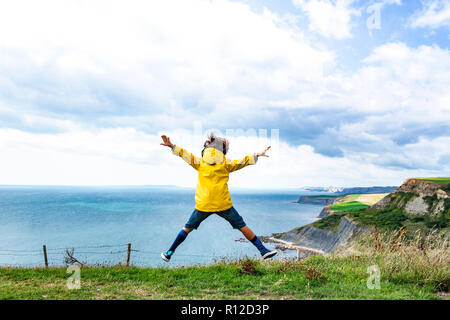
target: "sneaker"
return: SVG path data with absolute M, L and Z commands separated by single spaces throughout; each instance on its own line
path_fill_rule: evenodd
M 161 253 L 161 257 L 164 261 L 169 262 L 171 257 L 171 254 L 165 253 Z
M 277 253 L 277 251 L 275 250 L 271 251 L 269 251 L 266 253 L 262 255 L 263 259 L 268 259 L 276 255 Z

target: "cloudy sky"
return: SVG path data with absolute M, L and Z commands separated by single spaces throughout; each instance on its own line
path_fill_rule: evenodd
M 235 173 L 229 183 L 233 187 L 274 188 L 333 185 L 342 186 L 397 185 L 409 176 L 450 176 L 450 1 L 362 0 L 170 0 L 160 1 L 64 0 L 0 1 L 0 184 L 77 185 L 166 185 L 195 186 L 197 173 L 159 144 L 160 134 L 167 133 L 175 143 L 199 153 L 208 130 L 225 135 L 231 140 L 230 158 L 256 152 L 266 144 L 272 144 L 271 158 L 262 158 L 256 166 Z

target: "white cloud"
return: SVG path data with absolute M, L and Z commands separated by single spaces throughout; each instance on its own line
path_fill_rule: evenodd
M 450 80 L 450 51 L 436 46 L 420 46 L 416 48 L 411 48 L 402 43 L 389 43 L 378 47 L 364 60 L 365 64 L 353 77 L 351 89 L 347 91 L 348 97 L 352 96 L 354 106 L 376 112 L 396 111 L 401 110 L 408 113 L 403 116 L 409 120 L 416 118 L 423 121 L 428 120 L 447 118 L 446 114 L 450 107 L 442 97 L 448 96 L 448 84 Z M 350 92 L 355 93 L 350 96 Z
M 376 47 L 362 62 L 362 66 L 353 73 L 342 73 L 338 71 L 331 72 L 319 81 L 308 83 L 308 87 L 301 90 L 291 97 L 290 105 L 295 106 L 298 101 L 305 102 L 310 107 L 327 108 L 327 112 L 344 110 L 348 115 L 350 124 L 352 116 L 365 115 L 368 123 L 374 117 L 381 117 L 383 120 L 373 124 L 372 130 L 378 129 L 382 132 L 391 121 L 397 125 L 403 124 L 406 129 L 412 129 L 417 125 L 432 127 L 439 124 L 450 123 L 450 110 L 448 85 L 450 81 L 450 50 L 441 48 L 435 45 L 412 48 L 401 42 L 393 42 Z M 392 133 L 392 127 L 385 133 Z
M 440 168 L 448 173 L 450 164 L 440 163 L 440 158 L 448 156 L 450 151 L 450 141 L 448 137 L 450 118 L 450 94 L 447 87 L 450 82 L 450 51 L 436 46 L 421 46 L 417 48 L 411 48 L 402 43 L 390 43 L 377 47 L 364 61 L 365 65 L 350 77 L 340 76 L 330 76 L 328 86 L 335 85 L 336 96 L 333 103 L 347 108 L 349 117 L 352 111 L 368 114 L 365 118 L 357 121 L 351 121 L 342 124 L 329 134 L 333 138 L 331 143 L 338 145 L 347 157 L 358 157 L 365 161 L 385 166 L 394 165 L 407 167 L 428 168 Z
M 423 8 L 412 16 L 410 24 L 412 28 L 421 28 L 426 27 L 434 29 L 442 27 L 450 27 L 450 2 L 447 0 L 432 0 L 430 1 L 423 2 Z
M 298 82 L 320 79 L 327 67 L 333 64 L 334 58 L 331 51 L 316 48 L 304 39 L 303 33 L 276 15 L 266 10 L 261 14 L 254 13 L 248 6 L 223 0 L 209 1 L 204 0 L 134 1 L 59 1 L 53 0 L 33 1 L 20 0 L 0 3 L 0 82 L 8 86 L 8 98 L 35 110 L 40 107 L 73 113 L 103 112 L 105 116 L 123 113 L 123 107 L 130 112 L 142 114 L 149 110 L 168 108 L 181 113 L 186 101 L 192 100 L 193 104 L 211 108 L 240 107 L 265 103 L 275 96 L 288 94 Z
M 353 22 L 352 17 L 361 15 L 361 10 L 353 8 L 354 0 L 293 0 L 294 5 L 306 13 L 309 19 L 309 29 L 313 31 L 317 32 L 325 37 L 339 39 L 350 38 L 352 35 Z
M 175 185 L 195 187 L 197 178 L 196 172 L 182 160 L 172 155 L 168 148 L 160 146 L 159 136 L 143 134 L 131 128 L 97 130 L 93 132 L 77 130 L 60 134 L 31 134 L 9 129 L 0 129 L 0 184 L 74 185 Z M 256 165 L 244 169 L 233 174 L 230 180 L 230 187 L 268 188 L 330 185 L 355 186 L 354 185 L 400 184 L 405 177 L 412 175 L 426 175 L 433 171 L 413 170 L 385 169 L 358 159 L 344 158 L 333 159 L 318 154 L 309 146 L 304 145 L 293 147 L 282 142 L 270 151 L 270 157 L 260 159 Z M 231 158 L 236 158 L 259 150 L 261 142 L 258 138 L 240 137 L 231 140 Z M 173 141 L 199 154 L 203 139 L 188 132 L 172 132 L 171 136 Z

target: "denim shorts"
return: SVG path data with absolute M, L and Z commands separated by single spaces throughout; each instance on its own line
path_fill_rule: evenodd
M 228 221 L 234 229 L 239 229 L 247 225 L 246 224 L 243 219 L 235 209 L 232 206 L 231 208 L 223 211 L 215 212 L 207 212 L 199 211 L 195 209 L 191 215 L 188 221 L 185 225 L 185 228 L 192 229 L 197 229 L 203 220 L 207 218 L 212 214 L 216 214 Z

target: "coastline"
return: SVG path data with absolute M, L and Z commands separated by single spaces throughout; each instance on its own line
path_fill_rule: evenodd
M 340 222 L 336 231 L 324 230 L 314 227 L 312 222 L 283 233 L 274 233 L 269 236 L 258 236 L 264 243 L 276 243 L 275 248 L 282 250 L 296 250 L 298 258 L 305 258 L 311 255 L 326 255 L 349 243 L 347 242 L 356 235 L 367 231 L 368 229 L 358 225 L 348 217 L 343 217 Z M 322 196 L 311 200 L 316 203 L 323 202 L 324 206 L 318 216 L 318 220 L 327 217 L 333 213 L 329 206 L 341 202 L 346 196 Z M 309 203 L 310 198 L 307 196 L 300 196 L 298 203 Z

